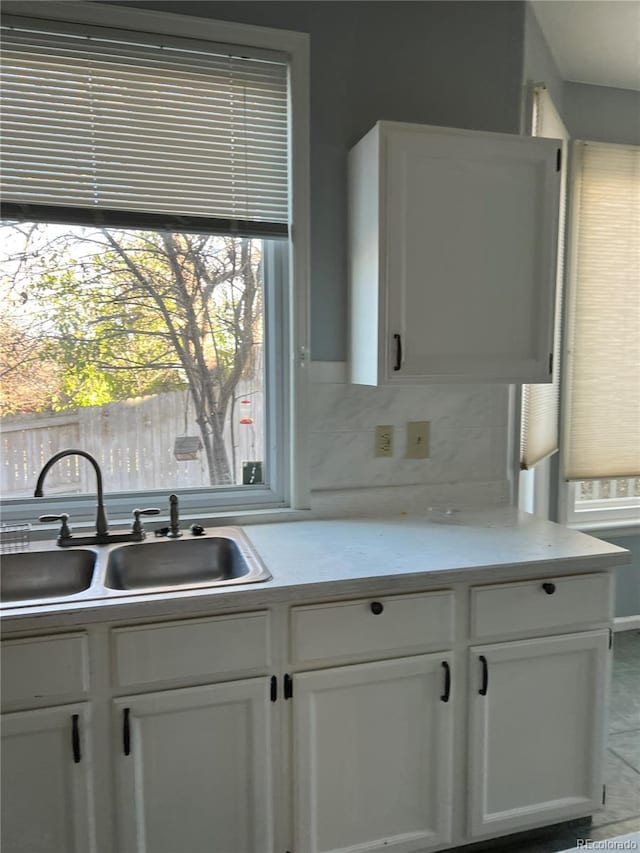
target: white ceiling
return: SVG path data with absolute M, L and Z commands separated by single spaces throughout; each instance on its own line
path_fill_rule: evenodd
M 532 0 L 531 4 L 562 76 L 565 80 L 630 89 L 640 90 L 640 0 Z

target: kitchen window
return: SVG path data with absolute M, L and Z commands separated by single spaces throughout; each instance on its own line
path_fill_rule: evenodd
M 566 194 L 564 183 L 561 195 L 557 284 L 555 354 L 560 361 L 562 325 L 567 343 L 563 364 L 555 363 L 553 384 L 523 387 L 520 444 L 519 507 L 549 518 L 552 481 L 559 466 L 561 473 L 559 520 L 578 526 L 605 527 L 638 523 L 640 512 L 640 422 L 639 329 L 640 305 L 640 263 L 639 224 L 640 168 L 638 147 L 577 142 L 572 153 L 571 220 L 567 257 L 570 272 L 567 299 L 563 298 L 565 240 L 564 233 Z M 564 139 L 563 162 L 567 163 L 569 136 L 547 88 L 542 84 L 534 88 L 532 134 Z M 553 458 L 560 447 L 560 466 Z
M 570 291 L 568 305 L 566 394 L 564 407 L 562 467 L 564 478 L 568 522 L 583 526 L 622 526 L 639 523 L 640 511 L 640 147 L 577 141 L 574 146 L 574 179 Z
M 76 520 L 92 518 L 92 473 L 78 457 L 67 457 L 53 468 L 47 484 L 55 500 L 29 501 L 41 465 L 56 451 L 75 446 L 94 454 L 102 466 L 111 514 L 122 515 L 139 501 L 162 502 L 168 493 L 180 490 L 182 503 L 197 515 L 228 509 L 306 505 L 300 409 L 306 355 L 307 36 L 186 17 L 78 4 L 9 4 L 3 20 L 3 88 L 4 96 L 2 321 L 0 331 L 3 431 L 2 489 L 5 519 L 30 518 L 61 502 Z

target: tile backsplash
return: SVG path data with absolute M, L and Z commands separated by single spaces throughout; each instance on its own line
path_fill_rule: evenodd
M 440 385 L 384 388 L 315 382 L 310 387 L 310 431 L 311 485 L 314 490 L 449 483 L 504 482 L 507 476 L 508 387 L 503 385 Z M 405 459 L 406 422 L 426 419 L 431 422 L 429 460 Z M 374 458 L 374 431 L 377 424 L 392 424 L 394 428 L 394 455 L 390 458 Z

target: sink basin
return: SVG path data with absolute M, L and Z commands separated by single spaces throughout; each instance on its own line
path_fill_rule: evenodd
M 140 593 L 214 586 L 225 584 L 249 583 L 271 579 L 271 575 L 259 561 L 240 530 L 224 535 L 211 535 L 201 539 L 177 540 L 124 546 L 113 550 L 108 559 L 104 583 L 107 588 Z
M 71 551 L 26 552 L 2 555 L 0 566 L 0 601 L 5 602 L 13 602 L 37 599 L 47 599 L 77 595 L 90 587 L 96 558 L 95 552 L 79 549 Z

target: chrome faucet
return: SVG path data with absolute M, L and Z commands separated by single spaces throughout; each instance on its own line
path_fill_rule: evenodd
M 134 510 L 134 523 L 130 533 L 110 534 L 104 503 L 102 472 L 95 458 L 85 451 L 77 449 L 69 449 L 57 453 L 48 460 L 39 474 L 34 493 L 34 497 L 43 497 L 43 485 L 47 474 L 53 465 L 63 458 L 70 456 L 79 456 L 88 460 L 94 469 L 96 477 L 97 505 L 96 510 L 96 531 L 95 535 L 80 537 L 74 537 L 67 523 L 69 517 L 66 512 L 59 515 L 45 515 L 38 518 L 42 522 L 50 522 L 58 520 L 62 522 L 59 534 L 57 538 L 57 544 L 62 547 L 74 545 L 106 544 L 114 542 L 141 541 L 145 535 L 140 519 L 140 515 L 154 515 L 160 512 L 155 508 L 140 510 Z

